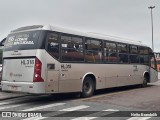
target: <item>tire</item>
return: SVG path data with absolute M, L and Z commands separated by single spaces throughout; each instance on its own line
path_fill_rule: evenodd
M 82 89 L 81 97 L 85 98 L 90 97 L 93 95 L 94 91 L 94 83 L 92 79 L 93 78 L 87 77 L 86 77 L 83 82 Z
M 146 75 L 145 75 L 143 79 L 143 83 L 141 85 L 142 88 L 147 87 L 148 79 Z

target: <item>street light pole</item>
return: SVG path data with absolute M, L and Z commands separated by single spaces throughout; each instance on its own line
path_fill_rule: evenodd
M 152 9 L 156 7 L 154 6 L 150 6 L 147 8 L 151 9 L 151 20 L 152 32 L 152 49 L 154 53 L 154 48 L 153 35 L 153 20 Z

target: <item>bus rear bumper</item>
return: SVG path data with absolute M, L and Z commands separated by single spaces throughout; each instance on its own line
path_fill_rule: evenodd
M 16 82 L 2 81 L 1 84 L 2 91 L 8 91 L 15 92 L 30 93 L 37 94 L 41 94 L 45 93 L 45 82 L 41 82 L 31 83 L 27 82 L 29 83 L 25 82 Z

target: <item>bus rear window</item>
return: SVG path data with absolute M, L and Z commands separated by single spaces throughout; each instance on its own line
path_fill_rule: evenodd
M 22 32 L 11 34 L 9 34 L 6 40 L 4 47 L 4 51 L 20 50 L 33 49 L 37 49 L 38 40 L 40 35 L 40 31 L 28 31 L 26 32 Z

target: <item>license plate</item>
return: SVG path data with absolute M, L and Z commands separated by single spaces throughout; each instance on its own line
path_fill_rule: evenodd
M 8 90 L 13 91 L 21 91 L 21 87 L 17 86 L 8 86 Z

